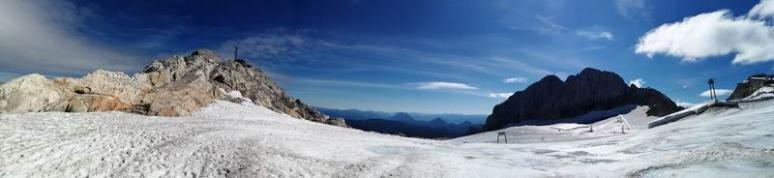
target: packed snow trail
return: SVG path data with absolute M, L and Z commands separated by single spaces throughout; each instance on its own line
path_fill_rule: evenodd
M 533 127 L 540 133 L 532 138 L 529 131 L 513 138 L 528 140 L 513 144 L 494 144 L 484 137 L 491 132 L 445 141 L 408 138 L 325 125 L 292 118 L 255 105 L 218 102 L 189 117 L 176 118 L 154 117 L 116 112 L 94 113 L 33 113 L 0 115 L 0 177 L 624 177 L 662 177 L 666 176 L 687 177 L 774 177 L 774 100 L 741 105 L 741 109 L 713 110 L 653 129 L 641 129 L 628 134 L 602 134 L 592 136 Z M 553 134 L 563 139 L 540 141 L 539 137 L 549 137 Z M 634 127 L 648 122 L 628 119 Z

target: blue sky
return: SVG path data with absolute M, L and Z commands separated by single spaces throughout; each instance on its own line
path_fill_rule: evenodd
M 98 68 L 136 73 L 151 60 L 189 52 L 198 48 L 212 48 L 230 57 L 233 44 L 240 46 L 242 56 L 257 64 L 293 96 L 313 105 L 334 108 L 353 108 L 369 110 L 444 113 L 487 114 L 509 94 L 522 89 L 546 75 L 553 74 L 562 77 L 576 73 L 586 66 L 617 72 L 627 81 L 642 81 L 642 85 L 660 90 L 677 102 L 696 103 L 708 99 L 699 95 L 706 90 L 705 79 L 716 78 L 720 89 L 733 89 L 737 82 L 754 73 L 772 73 L 773 44 L 772 19 L 774 1 L 735 1 L 725 0 L 687 1 L 661 0 L 605 0 L 583 1 L 562 0 L 488 1 L 422 0 L 392 1 L 350 0 L 334 1 L 164 1 L 37 1 L 9 0 L 0 3 L 0 82 L 23 74 L 35 72 L 53 76 L 79 76 Z

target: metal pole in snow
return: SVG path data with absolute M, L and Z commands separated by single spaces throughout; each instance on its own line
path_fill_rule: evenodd
M 498 132 L 497 135 L 497 143 L 499 143 L 499 139 L 501 135 L 504 137 L 504 143 L 508 144 L 507 143 L 507 134 L 504 132 Z
M 626 128 L 631 129 L 633 128 L 631 126 L 625 118 L 624 116 L 623 118 L 623 116 L 619 114 L 619 119 L 623 122 L 621 123 L 625 124 Z
M 715 83 L 714 79 L 710 78 L 708 81 L 710 91 L 710 95 L 711 99 L 713 99 L 716 103 L 717 101 L 717 97 L 715 92 L 714 83 Z

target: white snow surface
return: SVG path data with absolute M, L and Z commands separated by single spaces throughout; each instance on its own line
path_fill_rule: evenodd
M 766 177 L 774 177 L 774 100 L 741 104 L 741 109 L 713 109 L 654 129 L 645 129 L 652 118 L 643 115 L 641 107 L 624 116 L 634 128 L 625 134 L 615 133 L 616 124 L 605 124 L 615 118 L 595 123 L 595 133 L 583 133 L 586 128 L 578 125 L 508 127 L 509 144 L 493 144 L 495 131 L 449 140 L 428 140 L 386 135 L 327 125 L 292 118 L 246 102 L 241 104 L 218 101 L 190 117 L 155 117 L 116 112 L 86 113 L 46 113 L 0 114 L 0 177 L 458 177 Z M 557 127 L 571 129 L 559 131 Z
M 751 101 L 766 99 L 769 99 L 774 98 L 774 86 L 764 86 L 755 91 L 754 93 L 747 97 L 742 100 Z
M 661 125 L 668 124 L 668 123 L 680 120 L 691 115 L 700 114 L 712 106 L 715 102 L 713 101 L 707 101 L 707 102 L 699 104 L 695 104 L 688 108 L 675 112 L 654 120 L 649 123 L 650 127 L 656 127 Z
M 467 143 L 497 143 L 497 134 L 500 132 L 505 132 L 508 139 L 508 143 L 534 143 L 545 142 L 572 141 L 582 139 L 597 138 L 610 136 L 621 135 L 621 124 L 615 121 L 620 117 L 616 116 L 587 125 L 585 124 L 558 124 L 543 126 L 527 126 L 511 127 L 499 130 L 481 133 L 473 135 L 458 138 L 451 140 L 452 142 Z M 652 116 L 647 116 L 646 112 L 650 109 L 646 106 L 639 106 L 628 113 L 621 115 L 634 128 L 625 130 L 626 133 L 634 132 L 648 128 L 648 123 L 659 118 Z M 590 132 L 592 128 L 594 132 Z M 504 142 L 502 139 L 500 142 Z

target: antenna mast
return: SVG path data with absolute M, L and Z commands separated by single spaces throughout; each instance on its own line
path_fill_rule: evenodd
M 235 45 L 234 48 L 234 60 L 238 59 L 238 46 Z

